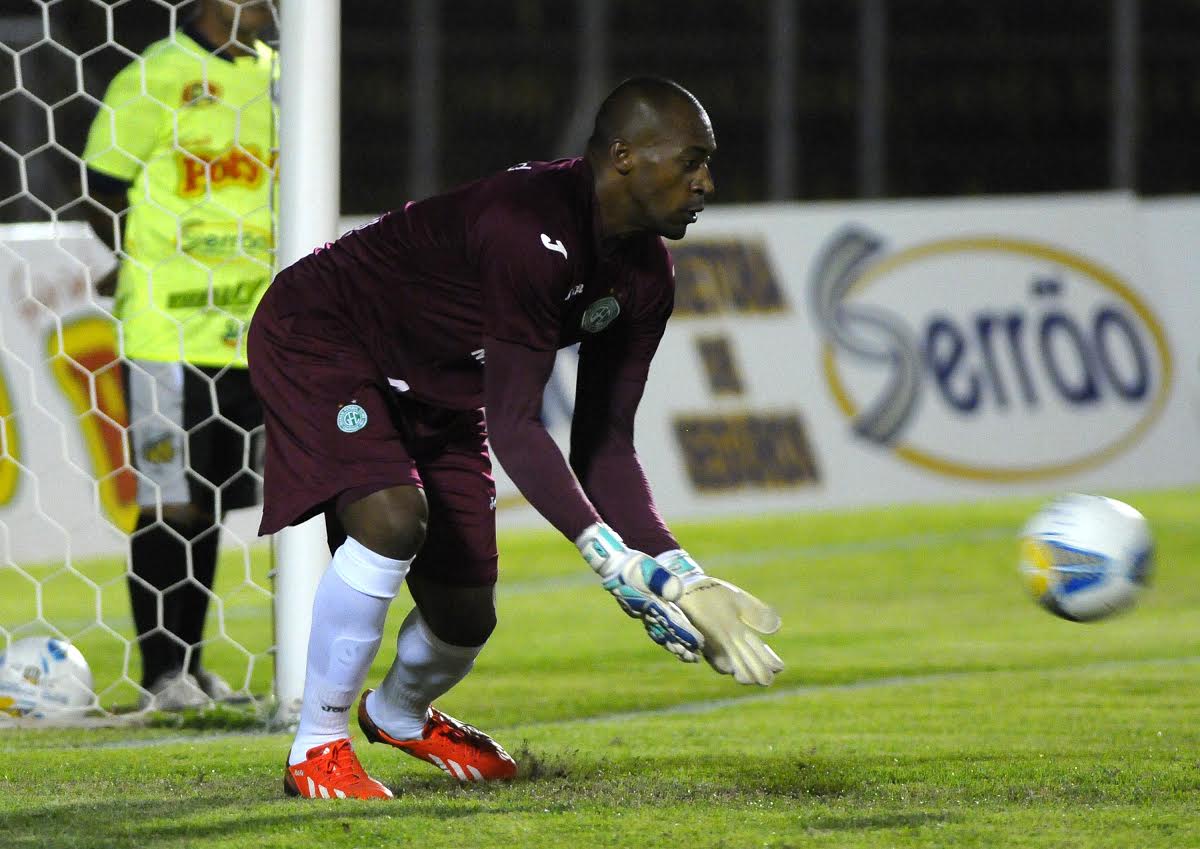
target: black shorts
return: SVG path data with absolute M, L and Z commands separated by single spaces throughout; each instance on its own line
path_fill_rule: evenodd
M 135 360 L 123 365 L 130 424 L 127 430 L 133 464 L 138 473 L 137 501 L 141 508 L 152 508 L 160 504 L 193 504 L 215 515 L 261 503 L 263 439 L 263 410 L 251 387 L 248 373 L 244 368 L 198 366 L 185 363 Z

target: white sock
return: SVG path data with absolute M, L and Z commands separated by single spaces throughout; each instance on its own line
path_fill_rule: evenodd
M 431 632 L 415 607 L 408 615 L 401 627 L 397 639 L 397 656 L 379 688 L 367 697 L 366 709 L 373 722 L 392 737 L 403 740 L 421 738 L 431 702 L 448 691 L 468 674 L 483 646 L 461 647 L 446 643 Z
M 326 570 L 316 592 L 308 650 L 306 675 L 299 724 L 289 757 L 289 763 L 294 764 L 306 759 L 308 749 L 349 736 L 349 715 L 351 706 L 361 689 L 381 641 L 386 614 L 411 561 L 392 560 L 373 553 L 351 539 L 335 553 L 330 569 Z M 398 573 L 400 579 L 381 581 L 376 579 L 385 572 Z

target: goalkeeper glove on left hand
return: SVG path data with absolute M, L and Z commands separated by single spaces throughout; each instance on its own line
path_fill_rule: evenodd
M 626 614 L 641 621 L 649 637 L 685 662 L 697 662 L 704 638 L 674 602 L 684 590 L 679 578 L 646 554 L 627 548 L 619 535 L 604 523 L 596 523 L 585 530 L 575 541 L 583 557 L 602 580 L 604 589 L 611 593 Z
M 752 595 L 729 583 L 706 575 L 697 563 L 683 550 L 674 550 L 659 555 L 655 560 L 683 582 L 683 591 L 677 602 L 679 607 L 699 630 L 704 637 L 703 654 L 710 665 L 720 673 L 732 675 L 738 683 L 768 685 L 784 667 L 782 660 L 759 636 L 775 633 L 781 625 L 780 617 L 775 610 Z

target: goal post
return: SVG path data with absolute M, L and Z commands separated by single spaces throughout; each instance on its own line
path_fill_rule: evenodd
M 337 235 L 340 184 L 339 169 L 340 0 L 290 0 L 281 8 L 280 29 L 281 90 L 280 95 L 280 211 L 277 265 L 286 266 Z M 329 560 L 323 521 L 318 517 L 275 535 L 275 667 L 276 723 L 291 724 L 298 716 L 303 686 L 312 608 L 316 587 Z

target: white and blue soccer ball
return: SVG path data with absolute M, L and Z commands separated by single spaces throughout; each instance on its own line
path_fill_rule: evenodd
M 1148 524 L 1142 514 L 1126 503 L 1102 496 L 1070 493 L 1047 504 L 1023 527 L 1020 545 L 1020 570 L 1027 587 L 1041 606 L 1058 616 L 1073 621 L 1091 621 L 1103 618 L 1131 607 L 1148 583 L 1153 565 L 1153 540 Z
M 0 657 L 0 714 L 31 719 L 51 719 L 82 715 L 94 702 L 92 673 L 86 660 L 77 647 L 62 639 L 42 636 L 23 638 L 12 642 Z

